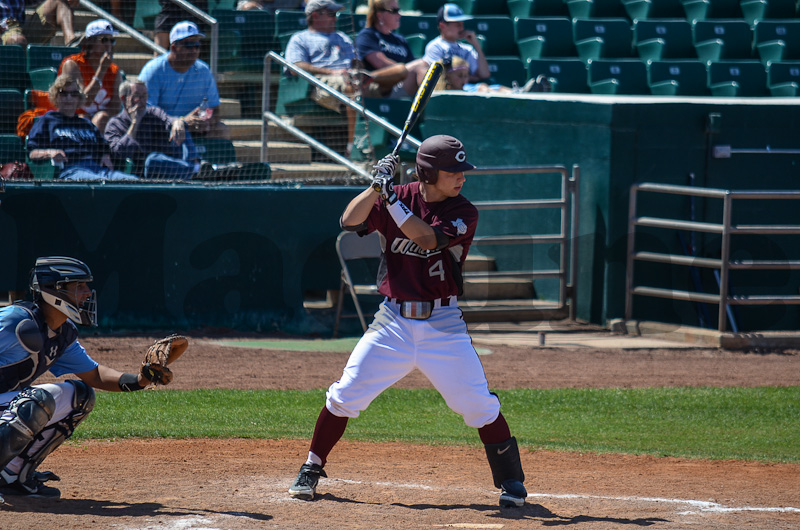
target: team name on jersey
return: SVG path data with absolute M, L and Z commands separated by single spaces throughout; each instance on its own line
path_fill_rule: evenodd
M 423 249 L 411 240 L 406 238 L 395 238 L 392 243 L 390 248 L 392 253 L 415 257 L 419 257 L 425 259 L 432 255 L 440 253 L 440 250 L 431 250 Z

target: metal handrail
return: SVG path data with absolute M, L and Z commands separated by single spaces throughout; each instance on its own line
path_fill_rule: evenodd
M 273 60 L 277 62 L 297 76 L 332 95 L 340 102 L 354 109 L 367 119 L 377 124 L 397 138 L 402 134 L 401 130 L 378 115 L 372 112 L 343 94 L 330 87 L 311 74 L 289 62 L 275 51 L 271 51 L 265 55 L 264 62 L 262 101 L 262 133 L 261 162 L 268 162 L 268 123 L 273 122 L 285 128 L 286 122 L 276 115 L 269 111 L 271 91 L 271 81 L 272 77 L 271 64 Z M 404 141 L 417 148 L 421 145 L 421 141 L 409 135 Z M 314 144 L 310 146 L 317 148 Z
M 718 304 L 718 331 L 725 332 L 729 320 L 734 333 L 739 331 L 731 310 L 732 305 L 765 305 L 769 304 L 800 305 L 800 295 L 730 295 L 728 277 L 731 270 L 800 270 L 800 260 L 730 260 L 730 237 L 734 234 L 756 235 L 775 234 L 800 234 L 800 225 L 732 225 L 733 200 L 755 200 L 800 199 L 800 190 L 733 190 L 644 183 L 632 185 L 629 201 L 625 308 L 625 320 L 632 319 L 634 295 Z M 635 229 L 639 226 L 721 234 L 720 259 L 697 257 L 655 252 L 635 252 Z M 664 218 L 637 216 L 637 200 L 639 191 L 719 199 L 723 201 L 722 223 L 699 222 Z M 719 273 L 719 294 L 712 294 L 685 290 L 660 288 L 634 284 L 634 265 L 638 260 L 680 266 L 711 268 Z

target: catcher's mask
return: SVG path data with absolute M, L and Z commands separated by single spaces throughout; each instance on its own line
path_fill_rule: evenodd
M 474 169 L 474 165 L 466 161 L 466 154 L 463 144 L 456 138 L 446 135 L 434 135 L 423 141 L 416 155 L 416 173 L 420 181 L 429 184 L 435 184 L 438 179 L 438 174 L 440 170 L 452 173 L 457 173 Z
M 97 326 L 97 306 L 96 293 L 93 289 L 89 298 L 79 306 L 76 297 L 77 282 L 89 282 L 93 281 L 92 273 L 86 264 L 79 260 L 73 258 L 60 256 L 38 257 L 31 272 L 30 285 L 34 301 L 46 303 L 63 313 L 76 324 L 87 326 Z

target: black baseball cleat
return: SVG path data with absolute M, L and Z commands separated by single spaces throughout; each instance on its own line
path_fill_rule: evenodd
M 315 495 L 316 488 L 320 476 L 328 478 L 322 467 L 316 464 L 304 464 L 301 468 L 299 473 L 295 481 L 288 491 L 293 497 L 304 500 L 313 500 Z
M 1 481 L 0 490 L 0 495 L 8 497 L 13 496 L 26 496 L 32 498 L 38 498 L 51 499 L 55 500 L 60 499 L 61 494 L 59 489 L 46 485 L 36 476 L 40 473 L 36 474 L 23 483 L 18 480 L 8 483 Z
M 522 507 L 524 504 L 527 496 L 527 492 L 524 486 L 519 480 L 510 479 L 503 482 L 501 486 L 501 493 L 499 501 L 500 507 Z

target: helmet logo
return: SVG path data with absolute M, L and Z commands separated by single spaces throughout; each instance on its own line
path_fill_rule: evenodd
M 461 150 L 456 153 L 455 158 L 459 163 L 464 162 L 466 159 L 466 155 L 465 151 Z

